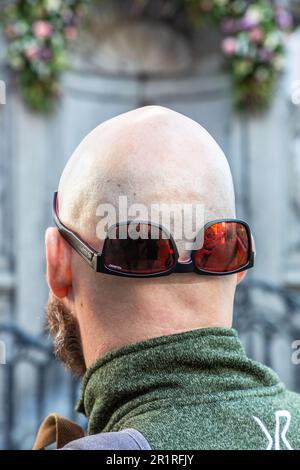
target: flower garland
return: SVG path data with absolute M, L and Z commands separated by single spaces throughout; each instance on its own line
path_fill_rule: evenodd
M 292 26 L 291 15 L 283 8 L 274 6 L 270 0 L 177 0 L 176 4 L 193 22 L 201 24 L 205 21 L 211 21 L 218 25 L 223 35 L 221 47 L 225 56 L 228 69 L 232 77 L 234 88 L 234 106 L 240 110 L 263 109 L 270 103 L 278 75 L 284 65 L 284 32 L 290 30 Z M 66 54 L 67 43 L 76 38 L 80 16 L 87 13 L 88 0 L 15 0 L 8 2 L 3 15 L 4 32 L 8 42 L 8 61 L 11 68 L 17 72 L 20 78 L 21 88 L 25 101 L 31 108 L 44 111 L 50 109 L 55 97 L 59 94 L 59 76 L 68 66 Z
M 239 110 L 254 110 L 266 108 L 271 101 L 278 74 L 283 69 L 285 61 L 285 33 L 292 30 L 292 15 L 285 9 L 275 5 L 269 0 L 204 0 L 200 1 L 190 0 L 190 7 L 194 13 L 200 9 L 202 15 L 207 16 L 220 26 L 223 37 L 221 46 L 234 84 L 234 106 Z
M 9 65 L 17 74 L 20 80 L 22 94 L 26 103 L 34 110 L 47 111 L 51 109 L 60 92 L 59 85 L 59 75 L 68 68 L 66 48 L 68 42 L 76 39 L 79 20 L 85 11 L 83 7 L 88 2 L 80 0 L 9 0 L 4 10 L 3 18 L 4 32 L 8 42 L 8 51 L 7 56 Z

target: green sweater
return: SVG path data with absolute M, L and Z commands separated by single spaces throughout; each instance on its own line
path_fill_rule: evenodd
M 300 449 L 300 395 L 288 391 L 273 371 L 247 357 L 235 330 L 231 329 L 211 328 L 191 331 L 147 340 L 112 351 L 96 361 L 87 371 L 83 380 L 82 396 L 77 408 L 89 418 L 89 434 L 134 428 L 144 435 L 152 449 L 182 450 L 199 449 Z

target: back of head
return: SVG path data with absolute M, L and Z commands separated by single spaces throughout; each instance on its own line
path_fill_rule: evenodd
M 61 221 L 99 252 L 104 244 L 98 237 L 99 207 L 104 204 L 113 205 L 118 212 L 120 201 L 126 198 L 127 208 L 139 203 L 151 214 L 152 205 L 200 205 L 203 209 L 203 224 L 215 219 L 235 217 L 234 193 L 230 170 L 223 152 L 206 130 L 193 120 L 172 110 L 156 106 L 148 106 L 118 116 L 99 125 L 80 143 L 65 167 L 59 185 L 59 213 Z M 152 337 L 209 326 L 230 326 L 233 300 L 237 279 L 237 274 L 223 277 L 198 276 L 193 273 L 146 279 L 123 278 L 93 272 L 83 260 L 60 239 L 66 263 L 68 288 L 60 295 L 51 281 L 51 272 L 49 268 L 55 257 L 48 249 L 48 278 L 50 287 L 57 301 L 63 302 L 64 308 L 74 312 L 82 338 L 85 361 L 89 363 L 99 355 L 124 344 Z M 175 237 L 181 261 L 190 256 L 182 241 Z M 48 235 L 50 246 L 58 235 L 50 231 Z M 95 332 L 99 335 L 98 346 L 89 346 L 95 341 Z M 63 270 L 64 262 L 60 261 L 55 273 Z M 173 224 L 168 227 L 172 233 Z

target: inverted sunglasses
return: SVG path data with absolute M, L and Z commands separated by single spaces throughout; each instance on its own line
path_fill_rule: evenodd
M 174 273 L 187 273 L 194 272 L 200 275 L 221 276 L 238 273 L 252 268 L 254 264 L 254 254 L 250 229 L 247 223 L 239 219 L 217 219 L 206 224 L 199 233 L 197 239 L 200 235 L 203 240 L 201 248 L 192 250 L 190 260 L 180 263 L 176 244 L 171 234 L 161 225 L 146 221 L 127 221 L 116 224 L 108 229 L 101 254 L 96 251 L 86 243 L 75 233 L 66 227 L 60 220 L 58 214 L 58 193 L 55 191 L 53 202 L 53 216 L 54 222 L 61 235 L 68 243 L 89 265 L 94 271 L 117 276 L 136 277 L 155 277 L 164 276 Z M 155 238 L 132 237 L 133 230 L 137 233 L 156 233 Z

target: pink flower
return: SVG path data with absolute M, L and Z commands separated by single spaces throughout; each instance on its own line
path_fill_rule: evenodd
M 27 47 L 24 52 L 25 57 L 30 61 L 38 58 L 39 57 L 39 53 L 40 51 L 39 47 L 38 47 L 34 45 Z
M 50 22 L 39 20 L 34 22 L 32 28 L 34 33 L 38 38 L 45 39 L 51 37 L 51 36 L 53 32 L 53 28 Z
M 230 56 L 234 55 L 237 49 L 237 42 L 235 38 L 230 36 L 228 37 L 223 39 L 222 44 L 222 49 L 224 53 L 228 56 Z
M 261 28 L 257 27 L 255 28 L 249 32 L 249 36 L 251 40 L 252 41 L 256 43 L 261 42 L 263 38 L 264 34 Z
M 76 39 L 77 37 L 77 29 L 75 27 L 69 26 L 65 28 L 64 33 L 66 39 L 71 41 Z

